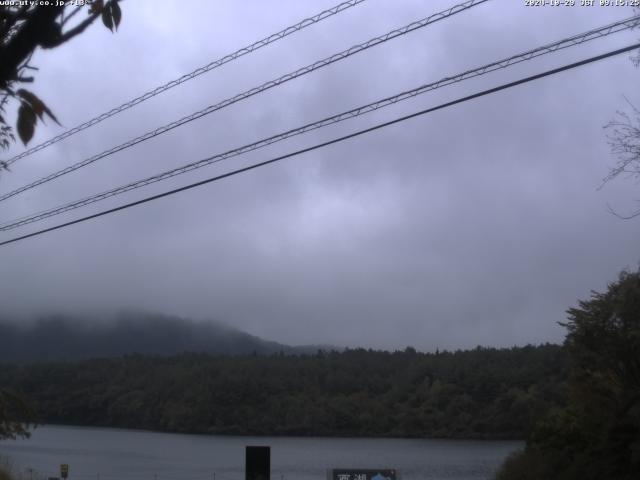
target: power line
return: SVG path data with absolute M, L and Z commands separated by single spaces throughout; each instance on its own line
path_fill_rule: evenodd
M 275 87 L 373 47 L 444 19 L 490 0 L 468 0 L 465 2 L 454 6 L 448 9 L 389 32 L 352 47 L 272 80 L 215 104 L 151 131 L 110 149 L 81 161 L 10 192 L 0 195 L 0 201 L 2 201 L 93 163 L 101 159 L 158 136 L 185 124 Z
M 429 113 L 510 88 L 601 60 L 640 48 L 640 43 L 635 44 L 593 57 L 511 82 L 467 96 L 407 115 L 321 143 L 245 167 L 165 192 L 74 220 L 5 241 L 0 242 L 0 246 L 2 246 L 56 230 L 123 210 L 213 182 L 271 164 L 334 144 L 368 133 Z
M 492 63 L 409 90 L 323 119 L 309 124 L 268 137 L 246 145 L 139 180 L 66 204 L 6 222 L 0 226 L 0 231 L 7 231 L 88 205 L 139 188 L 189 172 L 278 142 L 304 133 L 366 114 L 439 88 L 514 65 L 550 53 L 637 26 L 640 22 L 639 15 L 560 40 Z
M 198 68 L 187 74 L 168 82 L 100 115 L 85 122 L 21 153 L 6 161 L 8 166 L 19 160 L 84 130 L 172 88 L 259 49 L 284 38 L 305 28 L 360 4 L 366 0 L 349 0 L 321 12 L 260 40 Z

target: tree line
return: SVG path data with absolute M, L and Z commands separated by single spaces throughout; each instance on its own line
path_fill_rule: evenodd
M 547 344 L 506 349 L 480 348 L 466 351 L 421 353 L 410 347 L 403 351 L 390 352 L 355 349 L 343 351 L 319 351 L 314 355 L 271 355 L 217 356 L 205 354 L 185 354 L 169 357 L 134 355 L 117 358 L 67 362 L 0 366 L 0 384 L 23 393 L 31 402 L 41 422 L 80 425 L 146 429 L 170 432 L 220 434 L 472 438 L 523 438 L 530 433 L 537 417 L 551 408 L 565 406 L 567 398 L 566 353 L 560 346 Z
M 567 335 L 563 346 L 549 344 L 505 349 L 483 348 L 451 352 L 421 353 L 410 347 L 396 352 L 349 349 L 342 352 L 320 350 L 314 355 L 259 355 L 227 356 L 191 353 L 167 357 L 140 355 L 69 362 L 0 365 L 0 438 L 22 436 L 20 411 L 25 411 L 21 398 L 29 398 L 41 422 L 147 429 L 181 433 L 469 438 L 526 438 L 526 448 L 507 459 L 497 478 L 501 480 L 582 480 L 599 479 L 634 480 L 640 470 L 640 270 L 622 273 L 605 293 L 593 292 L 591 298 L 568 310 Z
M 569 309 L 565 345 L 568 358 L 568 400 L 565 406 L 551 408 L 536 422 L 527 439 L 526 448 L 508 459 L 498 477 L 499 480 L 598 480 L 602 479 L 633 480 L 640 478 L 640 270 L 633 272 L 622 272 L 617 281 L 612 283 L 604 293 L 593 292 L 589 300 L 579 302 L 577 307 Z

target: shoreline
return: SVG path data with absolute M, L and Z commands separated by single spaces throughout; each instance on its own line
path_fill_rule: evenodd
M 85 425 L 66 423 L 42 423 L 29 430 L 33 433 L 42 427 L 59 427 L 73 429 L 99 430 L 129 432 L 150 433 L 163 435 L 181 435 L 195 437 L 238 438 L 246 437 L 261 438 L 273 438 L 347 440 L 427 440 L 461 442 L 465 441 L 500 442 L 524 442 L 527 438 L 514 436 L 499 436 L 495 435 L 479 436 L 384 436 L 371 435 L 367 436 L 349 435 L 328 435 L 265 433 L 264 434 L 254 433 L 185 432 L 181 431 L 158 430 L 121 426 L 99 425 Z

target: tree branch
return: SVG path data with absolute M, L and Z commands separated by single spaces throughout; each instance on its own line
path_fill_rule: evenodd
M 79 5 L 67 16 L 62 19 L 61 22 L 61 26 L 63 26 L 74 16 L 83 8 L 82 5 Z
M 640 210 L 638 210 L 630 215 L 626 216 L 618 213 L 608 204 L 607 205 L 607 209 L 609 213 L 615 216 L 620 219 L 627 220 L 634 219 L 632 218 L 640 217 Z
M 0 38 L 6 38 L 9 34 L 11 30 L 16 24 L 19 20 L 26 20 L 28 17 L 27 13 L 29 8 L 29 5 L 24 5 L 18 10 L 14 12 L 8 9 L 0 10 L 0 14 L 5 22 L 2 27 L 2 30 L 0 30 Z
M 59 37 L 58 41 L 54 42 L 45 48 L 53 48 L 58 46 L 66 42 L 77 35 L 83 32 L 86 28 L 92 24 L 101 13 L 101 10 L 92 14 L 86 19 L 82 22 L 63 34 Z
M 4 87 L 9 79 L 15 76 L 19 66 L 24 62 L 37 46 L 41 45 L 46 36 L 51 34 L 52 27 L 56 25 L 55 19 L 59 16 L 65 6 L 50 6 L 37 7 L 30 12 L 30 18 L 22 24 L 17 32 L 9 42 L 0 49 L 0 87 Z

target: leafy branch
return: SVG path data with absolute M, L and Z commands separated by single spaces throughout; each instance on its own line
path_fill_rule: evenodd
M 119 0 L 94 0 L 87 3 L 87 8 L 79 5 L 69 12 L 70 7 L 63 5 L 0 5 L 0 97 L 0 148 L 7 149 L 16 139 L 12 127 L 5 117 L 6 113 L 5 108 L 10 100 L 19 102 L 16 125 L 17 135 L 25 146 L 31 139 L 35 132 L 37 122 L 44 120 L 45 115 L 61 125 L 50 108 L 34 93 L 23 88 L 16 88 L 17 84 L 34 82 L 34 76 L 30 73 L 38 69 L 29 64 L 33 52 L 39 47 L 45 49 L 56 48 L 82 33 L 99 17 L 106 28 L 115 33 L 121 22 L 122 14 Z M 83 9 L 87 11 L 88 17 L 71 25 L 71 20 Z M 7 169 L 7 163 L 0 161 L 0 170 Z

